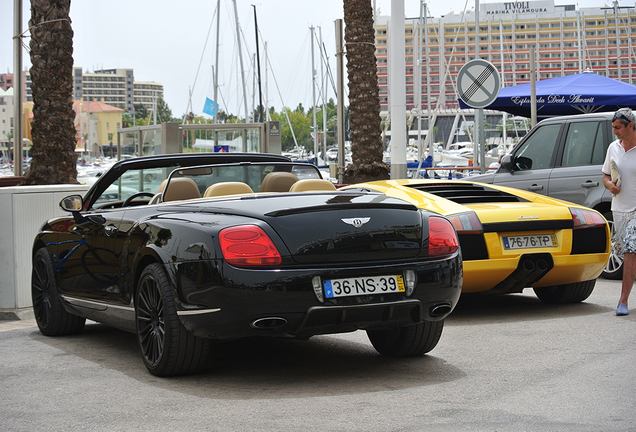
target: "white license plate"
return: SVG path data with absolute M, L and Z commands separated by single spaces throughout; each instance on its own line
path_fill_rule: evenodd
M 404 292 L 405 289 L 402 275 L 391 275 L 389 276 L 378 276 L 327 280 L 323 282 L 326 297 L 329 298 L 364 295 L 373 295 L 400 292 Z
M 556 247 L 557 245 L 556 235 L 552 234 L 545 234 L 543 235 L 512 236 L 506 236 L 502 237 L 504 249 L 518 249 L 533 248 Z

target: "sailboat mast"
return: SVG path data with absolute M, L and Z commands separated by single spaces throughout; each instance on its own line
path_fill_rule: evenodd
M 217 0 L 217 17 L 216 40 L 215 69 L 214 78 L 213 76 L 214 84 L 214 124 L 218 123 L 218 84 L 219 58 L 220 36 L 220 1 L 222 0 Z M 217 144 L 216 141 L 218 134 L 219 133 L 215 133 L 215 144 Z
M 313 132 L 314 150 L 315 164 L 318 165 L 318 144 L 317 137 L 318 133 L 317 129 L 316 108 L 316 74 L 314 62 L 314 44 L 315 40 L 314 33 L 314 27 L 312 26 L 310 27 L 311 33 L 311 53 L 312 81 L 313 103 Z
M 242 54 L 238 16 L 236 0 L 233 0 L 234 11 L 235 15 L 236 31 L 236 39 L 238 46 L 239 59 L 240 63 L 241 70 L 241 74 L 243 93 L 243 100 L 245 115 L 245 122 L 248 122 L 249 112 L 248 114 L 247 97 L 246 87 L 245 80 L 245 73 Z
M 328 87 L 327 79 L 327 75 L 324 70 L 324 64 L 326 59 L 327 58 L 323 59 L 321 54 L 321 63 L 322 90 L 323 124 L 323 135 L 322 142 L 323 154 L 323 158 L 327 163 L 327 85 Z M 319 49 L 323 46 L 322 34 L 321 27 L 319 27 Z
M 263 108 L 262 97 L 261 76 L 260 61 L 259 48 L 258 27 L 256 10 L 256 6 L 253 5 L 254 11 L 255 30 L 256 44 L 256 54 L 257 74 L 257 78 L 259 98 L 258 114 L 258 118 L 256 122 L 263 122 Z

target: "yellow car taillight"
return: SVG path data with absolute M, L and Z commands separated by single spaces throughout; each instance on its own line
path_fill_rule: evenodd
M 577 208 L 569 208 L 572 215 L 574 226 L 573 224 L 573 229 L 589 228 L 601 226 L 605 225 L 606 223 L 605 219 L 598 213 L 594 211 Z

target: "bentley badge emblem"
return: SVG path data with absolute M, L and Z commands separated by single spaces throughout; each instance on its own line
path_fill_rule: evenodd
M 365 217 L 363 218 L 346 218 L 340 219 L 345 223 L 354 226 L 355 228 L 359 228 L 370 220 L 370 217 Z

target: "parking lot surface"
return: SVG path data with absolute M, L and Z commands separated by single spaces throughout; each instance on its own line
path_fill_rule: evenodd
M 464 295 L 446 323 L 439 345 L 423 358 L 391 359 L 378 355 L 362 332 L 315 337 L 307 341 L 258 339 L 219 344 L 211 371 L 202 375 L 164 379 L 149 375 L 141 361 L 134 335 L 89 322 L 84 332 L 77 336 L 52 338 L 41 335 L 33 321 L 0 321 L 0 387 L 2 391 L 0 414 L 2 431 L 125 431 L 140 430 L 170 431 L 193 430 L 224 431 L 250 430 L 271 431 L 636 431 L 636 308 L 627 318 L 614 315 L 621 282 L 599 279 L 594 293 L 585 303 L 570 305 L 545 305 L 528 290 L 523 294 L 493 297 Z

